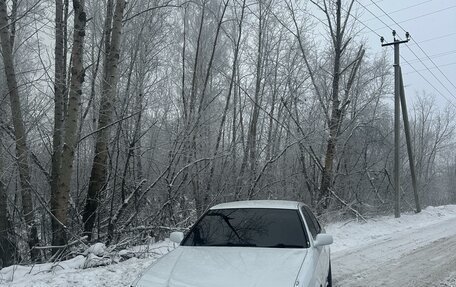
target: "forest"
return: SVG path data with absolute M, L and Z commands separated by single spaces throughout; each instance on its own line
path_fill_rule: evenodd
M 354 0 L 122 0 L 0 0 L 0 268 L 13 264 L 48 261 L 72 256 L 72 247 L 100 241 L 109 246 L 126 246 L 140 243 L 150 237 L 163 240 L 173 230 L 184 231 L 213 204 L 235 200 L 272 199 L 298 200 L 308 204 L 326 222 L 348 217 L 360 219 L 378 214 L 392 214 L 395 194 L 393 182 L 394 83 L 392 50 L 374 51 L 366 41 L 364 24 L 356 18 L 362 12 Z M 455 108 L 437 105 L 438 95 L 421 92 L 414 95 L 408 111 L 418 191 L 422 206 L 456 203 Z M 405 139 L 401 136 L 401 175 L 400 202 L 402 211 L 415 209 Z

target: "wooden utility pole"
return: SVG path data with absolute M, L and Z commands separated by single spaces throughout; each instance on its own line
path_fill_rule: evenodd
M 405 133 L 411 174 L 416 206 L 416 212 L 420 212 L 421 210 L 417 189 L 414 161 L 412 150 L 410 133 L 408 117 L 403 82 L 400 64 L 400 52 L 399 45 L 409 42 L 410 36 L 408 32 L 406 32 L 406 40 L 398 40 L 396 37 L 396 33 L 393 29 L 392 33 L 394 38 L 394 41 L 390 43 L 384 43 L 384 38 L 381 37 L 382 46 L 394 46 L 394 64 L 395 86 L 394 124 L 394 186 L 395 194 L 394 209 L 396 218 L 400 218 L 400 161 L 399 153 L 400 145 L 400 118 L 401 106 L 402 104 L 402 109 Z

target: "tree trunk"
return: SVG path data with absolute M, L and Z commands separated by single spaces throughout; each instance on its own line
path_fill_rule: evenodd
M 95 154 L 90 179 L 86 203 L 83 214 L 84 232 L 90 240 L 92 236 L 92 231 L 95 221 L 95 214 L 98 208 L 100 195 L 106 187 L 107 181 L 107 175 L 109 131 L 107 127 L 112 121 L 112 115 L 116 92 L 116 82 L 118 61 L 120 56 L 120 43 L 122 24 L 123 13 L 126 4 L 125 0 L 117 0 L 114 15 L 112 21 L 108 17 L 106 20 L 108 24 L 110 32 L 105 32 L 105 53 L 103 82 L 100 111 L 99 113 L 98 126 L 99 131 L 95 145 Z M 111 13 L 108 6 L 107 18 Z
M 25 130 L 23 120 L 17 82 L 14 66 L 11 41 L 15 38 L 10 36 L 6 0 L 0 0 L 0 38 L 4 65 L 9 93 L 16 146 L 16 154 L 20 180 L 22 201 L 23 213 L 28 235 L 28 244 L 31 251 L 31 259 L 34 260 L 38 259 L 39 251 L 33 248 L 38 242 L 36 223 L 34 221 L 34 213 L 31 193 L 29 165 L 28 160 L 28 150 Z
M 197 41 L 195 49 L 196 49 L 192 74 L 193 72 L 191 85 L 190 98 L 184 99 L 187 103 L 187 110 L 188 108 L 186 123 L 185 127 L 186 127 L 185 135 L 184 152 L 186 163 L 189 164 L 196 158 L 196 143 L 194 139 L 196 139 L 197 117 L 195 114 L 198 90 L 198 82 L 200 59 L 203 29 L 205 21 L 206 5 L 206 1 L 202 2 L 201 13 Z M 190 183 L 191 189 L 195 202 L 195 206 L 197 217 L 201 216 L 203 211 L 202 197 L 198 189 L 198 173 L 193 170 L 198 168 L 194 166 L 185 171 L 184 178 L 190 178 Z
M 263 35 L 265 27 L 265 16 L 266 10 L 263 6 L 262 1 L 258 1 L 259 16 L 258 17 L 258 41 L 256 58 L 255 81 L 255 87 L 252 111 L 249 124 L 246 143 L 236 186 L 235 196 L 237 200 L 244 195 L 242 190 L 246 189 L 248 194 L 250 188 L 250 184 L 253 184 L 255 177 L 257 166 L 257 129 L 260 107 L 260 97 L 263 74 L 263 49 L 264 40 Z M 245 170 L 249 164 L 248 179 L 247 183 L 245 180 Z M 246 193 L 247 198 L 251 196 Z
M 64 33 L 66 25 L 63 17 L 64 9 L 63 0 L 56 0 L 55 37 L 55 69 L 54 92 L 54 123 L 53 144 L 53 148 L 51 174 L 51 211 L 55 216 L 57 205 L 56 199 L 57 191 L 58 179 L 61 163 L 60 164 L 62 145 L 62 132 L 64 118 L 63 109 L 64 98 L 66 86 L 66 63 L 64 55 L 66 53 L 64 43 Z M 52 230 L 59 232 L 59 223 L 52 219 Z M 56 242 L 58 235 L 53 233 L 53 242 Z
M 249 167 L 249 186 L 247 187 L 248 193 L 250 192 L 250 186 L 253 182 L 256 176 L 257 168 L 257 132 L 260 107 L 260 101 L 261 89 L 263 77 L 264 61 L 263 57 L 265 56 L 263 51 L 264 39 L 263 35 L 266 21 L 264 13 L 266 13 L 266 8 L 263 7 L 262 1 L 258 1 L 259 9 L 259 15 L 258 38 L 258 42 L 256 60 L 256 64 L 255 89 L 253 103 L 253 109 L 249 125 L 247 140 L 247 147 Z M 252 194 L 247 194 L 249 200 Z M 245 166 L 244 162 L 242 166 Z
M 345 115 L 346 107 L 350 101 L 349 100 L 349 94 L 362 60 L 365 51 L 361 45 L 358 52 L 346 84 L 344 88 L 345 93 L 342 106 L 340 106 L 340 102 L 337 95 L 337 107 L 333 104 L 330 126 L 330 133 L 327 146 L 325 161 L 321 182 L 320 195 L 319 200 L 321 200 L 322 206 L 320 206 L 324 209 L 328 208 L 330 199 L 329 195 L 332 182 L 331 182 L 333 175 L 333 164 L 336 151 L 336 146 L 338 138 L 340 134 L 341 125 Z
M 337 139 L 341 115 L 339 95 L 340 67 L 340 63 L 342 51 L 342 39 L 343 35 L 341 32 L 341 0 L 337 0 L 336 17 L 336 22 L 335 33 L 333 33 L 334 57 L 333 75 L 332 84 L 332 93 L 331 98 L 332 104 L 330 121 L 328 125 L 329 129 L 329 137 L 328 137 L 323 170 L 321 180 L 319 201 L 321 209 L 327 209 L 330 202 L 330 197 L 329 195 L 331 186 L 331 182 L 333 174 L 333 165 L 336 149 Z
M 54 199 L 54 204 L 53 213 L 56 221 L 53 226 L 53 245 L 63 245 L 67 243 L 67 234 L 68 205 L 73 167 L 74 153 L 77 142 L 77 136 L 79 108 L 81 103 L 82 87 L 85 74 L 83 64 L 83 53 L 86 21 L 86 14 L 84 10 L 85 0 L 73 0 L 74 18 L 73 44 L 72 51 L 72 60 L 71 75 L 69 97 L 67 107 L 67 112 L 65 116 L 63 144 L 60 162 L 61 163 L 60 170 L 57 182 L 57 188 Z
M 232 93 L 234 88 L 235 89 L 234 85 L 237 71 L 236 70 L 238 63 L 238 57 L 239 53 L 242 34 L 242 29 L 246 4 L 246 0 L 243 0 L 241 14 L 238 26 L 238 33 L 236 42 L 235 42 L 233 63 L 231 68 L 232 70 L 224 109 L 218 131 L 216 141 L 215 147 L 210 165 L 210 169 L 209 176 L 207 180 L 207 184 L 205 194 L 210 194 L 211 190 L 212 184 L 215 168 L 215 159 L 218 153 L 226 120 L 231 98 Z
M 7 195 L 6 190 L 0 178 L 0 269 L 8 266 L 14 264 L 14 253 L 15 247 L 13 241 L 10 240 L 9 235 L 11 231 L 11 224 L 8 216 L 7 201 Z M 0 174 L 2 174 L 2 159 L 0 156 Z M 1 142 L 1 136 L 0 139 Z

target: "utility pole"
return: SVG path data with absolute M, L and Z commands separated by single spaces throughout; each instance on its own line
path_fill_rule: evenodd
M 390 43 L 384 43 L 384 38 L 381 37 L 382 46 L 394 46 L 394 64 L 395 86 L 394 124 L 394 188 L 395 192 L 394 209 L 396 218 L 400 217 L 400 159 L 399 155 L 400 143 L 400 118 L 401 106 L 402 104 L 402 109 L 404 124 L 410 168 L 412 180 L 412 185 L 414 192 L 416 207 L 416 213 L 421 211 L 417 189 L 414 161 L 412 151 L 411 141 L 408 117 L 404 89 L 400 64 L 400 52 L 399 45 L 409 42 L 410 36 L 408 32 L 406 32 L 406 40 L 400 40 L 396 38 L 396 32 L 394 29 L 392 32 L 394 39 L 394 41 Z
M 400 95 L 402 111 L 404 124 L 405 135 L 406 139 L 410 170 L 411 174 L 412 186 L 414 194 L 415 203 L 416 209 L 416 213 L 421 213 L 421 206 L 417 186 L 414 158 L 412 152 L 413 150 L 411 142 L 410 127 L 408 117 L 406 101 L 405 96 L 405 92 L 402 74 L 401 68 L 399 66 L 401 91 Z

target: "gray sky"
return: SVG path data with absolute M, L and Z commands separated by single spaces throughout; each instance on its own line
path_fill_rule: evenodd
M 401 58 L 401 63 L 406 89 L 407 98 L 412 102 L 417 92 L 425 91 L 435 96 L 439 104 L 446 105 L 448 99 L 456 109 L 456 0 L 373 0 L 379 7 L 373 4 L 372 0 L 356 0 L 355 4 L 361 16 L 358 18 L 366 25 L 380 35 L 384 36 L 387 42 L 394 40 L 390 29 L 395 29 L 401 38 L 405 38 L 403 28 L 412 35 L 413 40 L 406 44 L 401 45 L 401 54 L 411 65 L 407 64 L 405 60 Z M 379 36 L 361 24 L 364 28 L 363 32 L 368 36 L 370 48 L 374 51 L 381 51 Z M 392 19 L 385 15 L 383 11 L 387 12 Z M 393 59 L 393 53 L 390 47 L 391 53 L 391 62 Z M 420 72 L 422 76 L 415 72 L 414 68 Z M 430 62 L 428 55 L 432 60 Z M 440 69 L 436 68 L 436 64 Z

